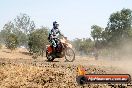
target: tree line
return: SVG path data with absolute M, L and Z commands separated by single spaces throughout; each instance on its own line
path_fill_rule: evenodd
M 91 28 L 91 37 L 93 38 L 89 39 L 76 39 L 72 42 L 77 42 L 73 44 L 75 44 L 75 46 L 76 50 L 82 52 L 88 53 L 91 54 L 88 52 L 94 52 L 96 55 L 101 54 L 108 54 L 106 55 L 110 54 L 114 55 L 114 53 L 118 53 L 118 55 L 121 48 L 122 48 L 124 44 L 128 43 L 132 44 L 132 42 L 129 41 L 132 41 L 132 11 L 129 9 L 123 9 L 120 11 L 118 11 L 111 14 L 107 23 L 107 26 L 105 27 L 101 27 L 97 25 L 92 25 Z
M 0 41 L 3 45 L 4 43 L 6 47 L 11 50 L 11 51 L 16 49 L 18 47 L 22 46 L 28 49 L 31 54 L 34 53 L 39 53 L 39 55 L 43 55 L 43 51 L 45 50 L 45 45 L 48 44 L 48 40 L 47 39 L 48 35 L 48 31 L 49 29 L 45 27 L 37 28 L 35 26 L 35 22 L 31 20 L 31 18 L 26 14 L 22 14 L 22 13 L 19 15 L 12 21 L 7 22 L 4 26 L 0 33 Z
M 101 27 L 97 25 L 92 25 L 91 28 L 91 38 L 85 38 L 81 39 L 77 38 L 72 41 L 71 41 L 76 51 L 82 55 L 83 54 L 87 54 L 85 55 L 91 54 L 95 54 L 93 55 L 98 56 L 98 54 L 114 53 L 114 50 L 119 50 L 122 46 L 125 43 L 123 42 L 127 43 L 127 42 L 132 40 L 132 11 L 129 9 L 123 9 L 120 11 L 118 11 L 111 14 L 107 23 L 107 26 L 105 27 Z M 23 14 L 21 13 L 13 20 L 6 23 L 0 33 L 0 42 L 6 45 L 6 47 L 12 50 L 16 49 L 18 47 L 22 46 L 26 47 L 29 51 L 31 53 L 38 53 L 39 55 L 43 55 L 43 53 L 45 50 L 45 45 L 50 43 L 47 41 L 49 28 L 45 27 L 36 28 L 35 23 L 27 14 Z

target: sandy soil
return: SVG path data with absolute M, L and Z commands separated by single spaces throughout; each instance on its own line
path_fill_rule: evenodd
M 64 62 L 64 58 L 58 59 L 58 58 L 53 62 L 47 62 L 45 57 L 40 57 L 37 59 L 35 60 L 31 58 L 33 57 L 29 55 L 27 50 L 25 49 L 20 48 L 12 52 L 11 53 L 9 49 L 4 48 L 0 50 L 0 88 L 112 88 L 112 87 L 111 85 L 105 84 L 87 84 L 83 86 L 79 86 L 76 82 L 76 76 L 78 75 L 77 71 L 77 67 L 81 65 L 85 67 L 87 69 L 87 73 L 90 74 L 90 73 L 99 74 L 119 74 L 123 73 L 130 74 L 132 75 L 132 63 L 131 65 L 132 60 L 126 59 L 128 60 L 121 60 L 123 61 L 115 60 L 113 61 L 104 59 L 94 60 L 94 58 L 93 57 L 81 56 L 76 56 L 76 60 L 73 62 Z M 116 84 L 117 85 L 113 85 L 113 87 L 114 88 L 132 88 L 131 84 L 123 84 L 122 87 L 121 86 Z

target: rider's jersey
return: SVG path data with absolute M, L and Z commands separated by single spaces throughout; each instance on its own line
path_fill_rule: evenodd
M 59 29 L 56 29 L 52 28 L 49 34 L 49 37 L 52 38 L 58 38 L 60 36 L 58 35 L 62 35 Z

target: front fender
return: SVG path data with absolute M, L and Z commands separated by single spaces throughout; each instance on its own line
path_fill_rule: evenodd
M 67 47 L 72 48 L 72 45 L 69 43 L 67 43 Z

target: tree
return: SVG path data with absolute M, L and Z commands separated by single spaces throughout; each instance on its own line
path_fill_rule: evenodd
M 99 59 L 98 58 L 99 49 L 101 48 L 103 37 L 102 39 L 103 28 L 99 27 L 101 26 L 94 25 L 90 27 L 92 28 L 90 29 L 94 29 L 91 31 L 91 35 L 94 40 L 95 43 L 94 48 L 95 46 L 94 51 L 95 55 L 95 59 Z
M 18 38 L 17 37 L 13 32 L 14 28 L 15 30 L 13 22 L 9 21 L 11 22 L 6 23 L 3 28 L 3 30 L 1 30 L 1 36 L 2 40 L 6 45 L 6 47 L 12 50 L 13 50 L 17 47 L 19 42 L 18 43 Z
M 102 38 L 102 34 L 103 28 L 99 27 L 101 26 L 94 25 L 90 27 L 92 28 L 90 29 L 94 29 L 91 31 L 91 36 L 93 37 L 94 41 L 98 41 Z
M 108 23 L 106 28 L 105 29 L 104 31 L 101 27 L 100 27 L 96 25 L 92 26 L 91 29 L 93 29 L 91 33 L 91 35 L 93 38 L 95 42 L 95 46 L 98 52 L 98 48 L 102 48 L 103 45 L 103 49 L 109 52 L 110 53 L 111 51 L 111 56 L 115 56 L 115 52 L 117 55 L 117 49 L 119 52 L 121 48 L 125 41 L 126 42 L 131 41 L 132 39 L 132 12 L 130 9 L 123 9 L 120 11 L 116 11 L 118 12 L 113 13 L 110 15 Z
M 81 39 L 76 38 L 76 40 L 75 38 L 72 42 L 72 44 L 77 52 L 78 51 L 80 50 Z
M 49 43 L 47 37 L 48 39 L 48 28 L 44 27 L 41 28 L 36 30 L 29 35 L 29 39 L 28 44 L 30 51 L 30 52 L 34 53 L 38 53 L 38 54 L 43 56 L 43 53 L 45 49 L 47 43 L 48 44 Z
M 108 35 L 109 33 L 109 35 L 106 40 L 110 43 L 110 42 L 114 44 L 112 45 L 116 45 L 114 46 L 120 45 L 121 41 L 122 41 L 131 37 L 132 33 L 131 35 L 132 31 L 131 27 L 132 23 L 132 11 L 129 9 L 122 9 L 121 11 L 117 11 L 116 13 L 111 14 L 106 28 L 105 30 Z
M 94 42 L 89 38 L 83 38 L 83 39 L 80 46 L 82 52 L 83 50 L 84 54 L 90 54 L 93 50 L 94 46 Z
M 84 54 L 86 54 L 84 55 L 91 53 L 93 49 L 94 45 L 94 42 L 89 38 L 87 38 L 79 39 L 78 38 L 72 41 L 73 45 L 77 52 L 78 51 L 81 55 Z
M 17 48 L 18 43 L 16 35 L 12 33 L 10 33 L 6 38 L 6 47 L 12 51 L 13 50 L 16 48 Z
M 31 32 L 35 30 L 35 25 L 34 20 L 33 22 L 27 14 L 19 14 L 21 15 L 17 16 L 18 17 L 14 19 L 16 28 L 21 31 L 25 34 L 26 34 L 26 35 L 31 33 Z
M 26 47 L 28 47 L 28 36 L 31 32 L 35 31 L 35 25 L 34 21 L 32 21 L 30 17 L 26 14 L 21 14 L 14 19 L 15 28 L 13 32 L 15 33 L 18 38 L 19 43 L 20 47 L 22 45 Z
M 15 28 L 13 31 L 13 33 L 17 36 L 19 44 L 19 46 L 27 45 L 28 37 L 29 36 L 25 34 L 21 31 Z
M 3 28 L 3 30 L 1 30 L 1 37 L 3 40 L 4 42 L 5 40 L 10 33 L 12 33 L 13 28 L 14 30 L 14 25 L 11 21 L 7 23 L 6 23 Z
M 1 37 L 0 35 L 1 39 L 1 42 L 4 42 L 7 36 L 11 33 L 15 34 L 16 38 L 17 36 L 17 40 L 18 42 L 20 47 L 22 45 L 27 47 L 28 46 L 27 42 L 28 44 L 28 36 L 31 32 L 35 30 L 35 25 L 34 20 L 33 22 L 27 14 L 20 14 L 20 15 L 16 17 L 13 21 L 12 23 L 11 21 L 5 24 L 3 28 L 3 30 L 1 30 Z
M 14 29 L 14 24 L 10 21 L 4 25 L 3 30 L 1 30 L 0 34 L 1 38 L 1 42 L 4 43 L 6 42 L 7 37 L 11 34 Z

